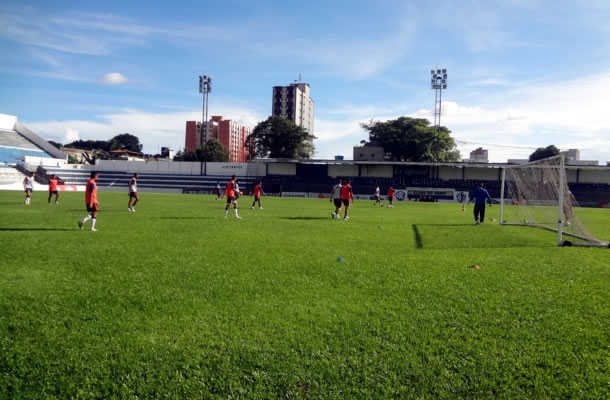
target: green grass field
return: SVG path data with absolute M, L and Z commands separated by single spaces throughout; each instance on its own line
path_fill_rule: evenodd
M 35 192 L 31 206 L 23 206 L 20 192 L 0 192 L 0 398 L 280 398 L 555 399 L 559 398 L 610 399 L 610 249 L 558 248 L 554 234 L 534 228 L 501 226 L 488 222 L 481 226 L 473 225 L 470 206 L 463 214 L 458 204 L 398 203 L 394 209 L 372 207 L 372 201 L 355 201 L 349 221 L 331 220 L 329 200 L 263 198 L 264 210 L 250 210 L 251 197 L 241 198 L 241 220 L 222 219 L 224 203 L 211 196 L 144 194 L 135 214 L 127 212 L 126 193 L 101 192 L 97 232 L 78 231 L 77 220 L 85 216 L 83 193 L 63 193 L 58 206 L 46 204 L 46 193 Z M 590 209 L 591 231 L 601 239 L 610 240 L 610 210 Z M 498 218 L 498 207 L 488 208 L 488 217 Z

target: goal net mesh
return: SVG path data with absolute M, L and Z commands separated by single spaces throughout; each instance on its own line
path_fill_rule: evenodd
M 570 191 L 566 180 L 565 169 L 561 168 L 561 157 L 554 157 L 523 166 L 510 167 L 505 170 L 505 198 L 511 204 L 504 207 L 503 218 L 503 223 L 528 225 L 535 226 L 557 231 L 558 225 L 561 190 L 560 189 L 560 174 L 563 174 L 563 200 L 562 204 L 563 240 L 568 240 L 573 243 L 585 243 L 602 244 L 586 228 L 582 220 L 583 216 L 578 203 Z

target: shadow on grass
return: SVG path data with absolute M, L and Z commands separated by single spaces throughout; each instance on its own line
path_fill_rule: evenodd
M 213 219 L 213 217 L 204 217 L 180 216 L 165 216 L 161 217 L 158 217 L 158 219 L 169 220 L 196 220 L 209 219 Z
M 0 231 L 74 231 L 78 229 L 62 228 L 0 228 Z
M 413 224 L 412 227 L 414 234 L 415 240 L 415 244 L 417 249 L 422 249 L 423 247 L 423 245 L 421 235 L 417 226 L 418 225 Z
M 329 218 L 327 217 L 314 217 L 305 216 L 301 217 L 281 217 L 278 219 L 293 220 L 329 220 Z

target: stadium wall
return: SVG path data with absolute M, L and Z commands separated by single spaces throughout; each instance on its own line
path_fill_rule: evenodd
M 389 178 L 393 178 L 393 165 L 361 165 L 360 171 L 361 173 L 361 177 L 370 177 Z
M 438 168 L 438 175 L 439 179 L 448 180 L 461 179 L 463 178 L 464 170 L 467 167 L 462 168 L 456 167 L 448 167 L 442 166 Z
M 610 167 L 606 170 L 580 170 L 579 177 L 579 183 L 601 183 L 610 184 Z
M 347 164 L 328 164 L 328 176 L 333 178 L 338 177 L 359 177 L 359 165 Z
M 464 172 L 464 180 L 476 180 L 495 181 L 500 180 L 500 168 L 469 168 L 467 167 Z M 460 177 L 455 179 L 462 179 Z
M 292 176 L 296 175 L 296 163 L 267 163 L 267 174 L 272 175 L 288 175 Z

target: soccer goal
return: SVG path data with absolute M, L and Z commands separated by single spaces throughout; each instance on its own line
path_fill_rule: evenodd
M 502 178 L 500 212 L 500 223 L 504 225 L 517 225 L 535 227 L 557 232 L 557 245 L 567 246 L 608 247 L 608 243 L 597 239 L 588 231 L 585 225 L 578 216 L 581 212 L 577 201 L 568 188 L 565 170 L 565 152 L 557 156 L 527 163 L 503 168 L 501 173 Z

